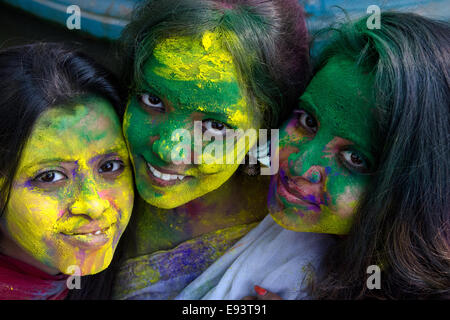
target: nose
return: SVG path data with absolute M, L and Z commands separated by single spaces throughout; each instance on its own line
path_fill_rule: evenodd
M 323 148 L 316 146 L 312 147 L 305 144 L 300 147 L 298 152 L 290 155 L 288 160 L 289 162 L 289 170 L 292 176 L 296 176 L 302 178 L 309 183 L 315 185 L 322 187 L 326 183 L 327 173 L 326 168 L 329 164 L 330 159 L 324 157 Z
M 84 215 L 88 216 L 94 220 L 100 218 L 104 212 L 108 209 L 109 205 L 109 201 L 102 198 L 98 193 L 98 189 L 95 180 L 91 177 L 81 181 L 81 185 L 79 193 L 76 197 L 75 201 L 71 204 L 69 209 L 72 214 L 77 215 Z
M 169 164 L 175 164 L 177 165 L 182 163 L 187 164 L 192 163 L 192 144 L 191 133 L 187 129 L 179 128 L 173 130 L 165 131 L 161 131 L 159 135 L 153 138 L 152 149 L 153 153 L 166 163 Z
M 307 171 L 301 176 L 310 182 L 316 184 L 321 183 L 324 181 L 325 177 L 325 171 L 324 167 L 315 165 L 314 165 L 307 169 Z

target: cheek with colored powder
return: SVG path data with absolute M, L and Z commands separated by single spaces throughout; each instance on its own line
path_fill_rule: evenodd
M 153 111 L 145 112 L 134 97 L 129 103 L 125 117 L 124 130 L 132 154 L 135 171 L 137 189 L 144 200 L 155 207 L 168 208 L 177 207 L 216 189 L 226 182 L 234 173 L 250 148 L 257 142 L 255 137 L 244 143 L 235 143 L 231 148 L 227 148 L 224 138 L 216 143 L 214 138 L 203 142 L 202 131 L 197 139 L 194 133 L 194 121 L 216 121 L 226 124 L 230 128 L 239 128 L 244 130 L 251 128 L 258 129 L 260 120 L 253 113 L 240 89 L 234 64 L 231 55 L 223 45 L 223 36 L 206 31 L 201 40 L 188 37 L 167 38 L 156 45 L 152 55 L 143 68 L 146 83 L 153 88 L 146 89 L 147 84 L 136 84 L 145 90 L 153 89 L 153 95 L 161 95 L 161 99 L 168 102 L 163 115 L 157 117 L 166 119 L 156 124 L 152 122 Z M 173 162 L 174 151 L 178 160 L 190 156 L 190 163 L 186 166 L 182 166 L 183 175 L 194 177 L 179 184 L 164 188 L 156 187 L 148 176 L 147 163 L 162 168 L 176 168 Z M 188 142 L 172 141 L 173 135 L 177 129 L 187 130 L 191 135 Z M 190 150 L 180 153 L 190 143 Z
M 38 260 L 52 266 L 53 260 L 58 257 L 56 253 L 57 249 L 53 241 L 58 220 L 61 216 L 61 212 L 65 211 L 64 205 L 54 198 L 37 191 L 31 189 L 18 186 L 14 186 L 8 203 L 8 207 L 4 217 L 2 217 L 3 224 L 9 235 L 23 248 Z

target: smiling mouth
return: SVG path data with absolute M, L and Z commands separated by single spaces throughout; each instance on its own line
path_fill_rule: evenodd
M 181 183 L 192 178 L 192 176 L 189 176 L 172 173 L 166 172 L 162 172 L 161 169 L 158 169 L 150 164 L 149 162 L 145 161 L 147 169 L 147 172 L 153 183 L 159 186 L 170 186 Z
M 149 163 L 147 161 L 147 166 L 148 168 L 155 177 L 159 178 L 164 181 L 182 180 L 187 176 L 175 174 L 168 174 L 161 172 L 154 167 Z

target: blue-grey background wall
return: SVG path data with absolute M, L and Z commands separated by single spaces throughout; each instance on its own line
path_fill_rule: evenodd
M 116 39 L 127 22 L 130 14 L 134 6 L 145 0 L 31 0 L 0 0 L 3 2 L 28 12 L 36 16 L 59 24 L 65 26 L 68 15 L 66 11 L 67 7 L 71 5 L 78 5 L 81 10 L 81 30 L 96 37 L 103 38 Z M 352 16 L 359 16 L 365 14 L 368 6 L 373 5 L 377 5 L 382 9 L 392 9 L 413 11 L 438 18 L 449 18 L 450 14 L 450 0 L 384 0 L 380 1 L 374 0 L 361 0 L 357 1 L 345 0 L 300 0 L 308 14 L 310 27 L 312 30 L 325 25 L 340 11 L 335 7 L 338 6 L 344 8 L 346 12 Z
M 0 47 L 15 45 L 36 41 L 64 41 L 74 43 L 82 48 L 115 71 L 118 62 L 114 60 L 114 49 L 111 41 L 118 38 L 123 28 L 127 23 L 135 5 L 146 0 L 4 0 L 0 0 Z M 304 6 L 307 13 L 308 28 L 312 33 L 319 28 L 328 26 L 334 21 L 344 16 L 342 9 L 353 18 L 366 14 L 368 6 L 373 5 L 379 6 L 381 10 L 392 9 L 419 13 L 433 18 L 450 20 L 450 0 L 361 0 L 357 1 L 345 0 L 299 0 Z M 66 11 L 70 5 L 78 5 L 81 11 L 81 30 L 69 30 L 66 26 L 66 21 L 70 15 Z

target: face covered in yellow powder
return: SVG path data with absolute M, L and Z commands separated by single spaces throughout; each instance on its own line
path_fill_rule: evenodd
M 72 266 L 78 267 L 82 275 L 98 273 L 108 267 L 118 242 L 129 220 L 133 203 L 133 181 L 126 147 L 121 130 L 120 122 L 110 103 L 99 97 L 88 97 L 73 105 L 52 108 L 46 111 L 38 118 L 30 137 L 24 148 L 9 197 L 9 201 L 5 212 L 0 221 L 2 235 L 17 245 L 37 262 L 53 270 L 65 273 L 71 273 L 75 270 Z
M 131 97 L 126 112 L 124 124 L 124 133 L 127 139 L 134 166 L 137 189 L 144 200 L 150 204 L 162 208 L 175 208 L 218 188 L 232 176 L 250 148 L 256 143 L 256 136 L 251 137 L 226 135 L 227 129 L 241 129 L 245 131 L 250 128 L 259 129 L 261 124 L 261 118 L 253 112 L 238 82 L 238 76 L 231 55 L 224 47 L 221 37 L 230 37 L 229 41 L 236 41 L 229 35 L 206 32 L 201 38 L 179 37 L 168 38 L 158 43 L 149 59 L 143 67 L 143 81 L 136 84 L 137 93 Z M 223 153 L 209 152 L 211 144 L 217 138 L 222 139 Z M 195 132 L 202 133 L 200 148 L 195 147 Z M 191 139 L 175 134 L 180 129 L 189 134 Z M 230 140 L 237 141 L 232 148 L 225 146 Z M 179 151 L 180 144 L 187 148 Z M 211 137 L 211 140 L 204 139 L 205 135 Z M 194 128 L 197 122 L 198 131 Z

